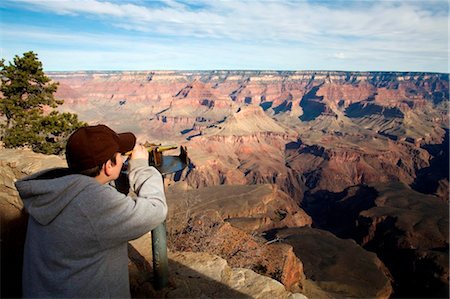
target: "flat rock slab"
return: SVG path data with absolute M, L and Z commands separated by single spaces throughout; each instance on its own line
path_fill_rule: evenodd
M 269 299 L 276 298 L 305 299 L 304 295 L 297 293 L 293 294 L 285 290 L 284 286 L 276 280 L 258 274 L 251 270 L 242 268 L 230 268 L 225 260 L 217 256 L 206 253 L 181 252 L 170 255 L 170 272 L 177 288 L 169 292 L 167 297 L 172 298 L 188 297 L 197 298 L 265 298 Z

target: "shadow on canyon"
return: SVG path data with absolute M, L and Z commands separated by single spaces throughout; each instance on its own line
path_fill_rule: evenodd
M 444 141 L 440 144 L 428 144 L 421 147 L 427 150 L 433 157 L 430 162 L 430 166 L 419 170 L 417 173 L 417 177 L 411 186 L 416 191 L 427 194 L 431 194 L 435 193 L 438 189 L 439 185 L 439 180 L 446 179 L 448 182 L 449 178 L 449 129 L 445 129 Z
M 320 190 L 313 193 L 306 191 L 301 206 L 313 220 L 313 227 L 319 228 L 330 232 L 339 237 L 344 239 L 351 238 L 361 244 L 363 236 L 362 232 L 358 232 L 359 227 L 357 222 L 360 212 L 367 210 L 375 206 L 375 200 L 379 193 L 375 188 L 365 185 L 360 185 L 347 188 L 344 191 L 335 193 L 325 190 Z
M 447 204 L 440 199 L 423 195 L 398 184 L 392 184 L 380 194 L 376 188 L 364 185 L 350 187 L 341 192 L 333 192 L 322 190 L 312 193 L 307 190 L 301 207 L 313 218 L 313 227 L 331 232 L 338 237 L 344 239 L 353 239 L 366 250 L 376 253 L 389 270 L 393 278 L 394 298 L 449 298 L 448 279 L 448 234 L 442 226 L 448 227 L 448 215 L 445 211 L 437 212 L 435 205 L 442 205 L 438 209 L 448 208 Z M 435 236 L 440 236 L 437 241 Z M 380 199 L 386 197 L 390 199 Z

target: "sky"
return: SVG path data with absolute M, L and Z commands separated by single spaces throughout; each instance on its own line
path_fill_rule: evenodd
M 357 1 L 343 0 L 277 0 L 223 0 L 133 0 L 1 0 L 0 5 L 0 56 L 7 61 L 28 51 L 36 52 L 46 71 L 121 70 L 328 70 L 355 71 L 408 71 L 449 73 L 449 2 L 436 0 Z

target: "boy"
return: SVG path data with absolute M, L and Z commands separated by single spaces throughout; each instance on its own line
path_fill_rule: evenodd
M 127 242 L 148 232 L 164 221 L 167 213 L 167 208 L 161 174 L 153 167 L 148 166 L 148 151 L 141 145 L 135 145 L 136 139 L 132 133 L 118 134 L 106 126 L 100 125 L 80 128 L 69 137 L 66 147 L 66 157 L 69 168 L 43 171 L 16 182 L 16 186 L 24 203 L 26 210 L 30 214 L 24 252 L 22 288 L 24 297 L 130 297 L 128 274 L 128 265 Z M 132 198 L 121 193 L 108 184 L 118 178 L 123 164 L 122 154 L 133 149 L 129 163 L 128 176 L 131 189 L 138 197 Z

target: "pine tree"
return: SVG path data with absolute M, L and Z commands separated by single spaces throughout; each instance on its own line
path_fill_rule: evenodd
M 60 113 L 54 109 L 63 103 L 63 101 L 55 99 L 54 94 L 57 89 L 58 83 L 53 81 L 44 73 L 42 65 L 36 54 L 31 51 L 25 53 L 20 57 L 16 55 L 13 62 L 6 65 L 4 60 L 0 60 L 0 74 L 1 80 L 0 93 L 0 114 L 4 117 L 5 123 L 1 124 L 2 134 L 1 138 L 5 146 L 9 148 L 24 147 L 29 147 L 38 152 L 49 154 L 61 154 L 64 150 L 66 140 L 73 131 L 86 124 L 79 121 L 76 114 L 66 113 Z M 50 113 L 45 113 L 46 107 L 52 109 Z

